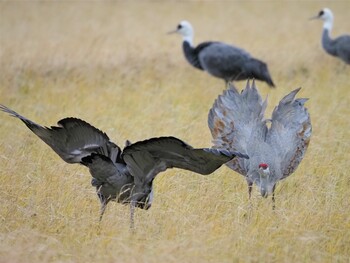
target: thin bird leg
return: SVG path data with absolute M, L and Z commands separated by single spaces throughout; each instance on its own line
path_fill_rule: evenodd
M 98 189 L 97 194 L 99 198 L 101 204 L 100 211 L 99 221 L 101 222 L 102 220 L 103 215 L 105 211 L 107 205 L 110 200 L 110 198 L 107 198 L 100 193 L 100 189 Z
M 251 194 L 253 186 L 253 183 L 252 182 L 248 182 L 248 189 L 249 199 L 251 199 Z
M 272 209 L 275 210 L 275 195 L 274 190 L 275 192 L 275 186 L 277 185 L 274 185 L 272 191 L 272 200 L 273 204 Z
M 136 204 L 136 201 L 134 200 L 133 199 L 130 203 L 130 229 L 133 230 L 134 230 L 134 216 Z
M 249 204 L 248 209 L 248 218 L 251 218 L 251 216 L 253 205 L 251 199 L 251 194 L 253 186 L 253 183 L 247 180 L 248 187 L 249 201 L 248 206 Z
M 103 215 L 105 211 L 108 201 L 105 199 L 102 203 L 101 201 L 100 214 L 99 220 L 101 223 Z

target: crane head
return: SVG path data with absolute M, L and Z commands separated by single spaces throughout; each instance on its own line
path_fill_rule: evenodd
M 259 165 L 259 169 L 266 170 L 268 168 L 268 164 L 264 163 L 260 163 Z
M 153 194 L 153 180 L 150 181 L 142 181 L 144 182 L 137 181 L 133 186 L 131 196 L 131 202 L 134 202 L 134 205 L 139 208 L 146 210 L 150 208 L 152 204 L 154 192 Z
M 310 20 L 316 19 L 320 19 L 320 20 L 324 21 L 324 29 L 331 31 L 333 24 L 333 15 L 332 11 L 328 8 L 325 8 L 320 11 L 319 11 L 318 15 L 311 17 Z
M 191 46 L 193 45 L 193 41 L 194 31 L 192 25 L 187 21 L 183 20 L 178 24 L 176 29 L 169 32 L 167 33 L 170 34 L 175 33 L 180 34 L 183 38 L 183 40 L 188 42 Z
M 320 11 L 319 12 L 318 17 L 317 15 L 318 19 L 320 19 L 324 21 L 333 20 L 333 15 L 332 11 L 328 8 L 325 8 Z
M 183 20 L 177 26 L 176 30 L 169 32 L 170 33 L 177 33 L 183 36 L 192 36 L 193 34 L 193 29 L 191 24 L 187 21 Z

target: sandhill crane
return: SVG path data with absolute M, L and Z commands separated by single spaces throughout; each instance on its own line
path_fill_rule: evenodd
M 249 53 L 242 49 L 237 47 L 220 42 L 204 42 L 195 47 L 193 45 L 193 40 L 194 32 L 191 24 L 187 21 L 181 21 L 177 27 L 177 29 L 168 33 L 177 33 L 183 36 L 183 48 L 184 54 L 188 62 L 197 69 L 203 70 L 214 76 L 225 80 L 227 82 L 233 81 L 246 80 L 250 78 L 254 78 L 266 82 L 271 87 L 275 87 L 267 67 L 266 63 L 252 57 Z
M 58 121 L 58 126 L 44 127 L 30 120 L 5 106 L 0 105 L 1 110 L 21 120 L 29 129 L 49 146 L 67 163 L 79 163 L 88 167 L 93 178 L 91 183 L 96 189 L 101 204 L 100 221 L 109 201 L 116 201 L 123 204 L 130 204 L 131 229 L 133 226 L 134 208 L 150 209 L 153 197 L 152 183 L 157 174 L 169 168 L 179 168 L 205 175 L 212 173 L 223 164 L 237 156 L 247 158 L 249 157 L 237 152 L 225 150 L 204 148 L 200 149 L 195 149 L 181 140 L 174 137 L 159 137 L 133 143 L 127 141 L 126 146 L 123 151 L 104 133 L 83 120 L 75 118 L 66 118 Z
M 253 184 L 256 184 L 259 189 L 262 196 L 265 197 L 272 194 L 273 208 L 275 204 L 274 192 L 277 182 L 291 175 L 296 169 L 303 158 L 309 144 L 312 131 L 311 123 L 308 111 L 303 104 L 308 100 L 304 98 L 295 99 L 296 94 L 299 92 L 300 88 L 291 92 L 282 99 L 274 110 L 272 115 L 272 119 L 268 120 L 264 120 L 264 114 L 267 104 L 267 100 L 263 101 L 255 86 L 255 82 L 251 87 L 248 80 L 246 88 L 240 93 L 232 86 L 217 98 L 208 115 L 208 125 L 212 133 L 214 147 L 231 151 L 237 151 L 246 153 L 249 157 L 249 160 L 235 159 L 227 163 L 226 165 L 246 178 L 248 185 L 249 198 L 250 198 Z M 270 129 L 266 123 L 271 122 Z
M 333 25 L 333 14 L 331 10 L 327 8 L 323 8 L 317 16 L 310 18 L 313 19 L 320 19 L 324 21 L 323 27 L 322 40 L 322 45 L 325 51 L 329 54 L 333 56 L 338 57 L 346 63 L 350 65 L 350 35 L 343 35 L 333 39 L 330 38 L 330 33 L 332 29 Z

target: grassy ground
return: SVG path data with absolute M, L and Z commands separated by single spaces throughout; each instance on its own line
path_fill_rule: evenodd
M 251 205 L 248 201 L 245 179 L 225 167 L 206 177 L 180 170 L 168 170 L 157 177 L 154 183 L 155 199 L 152 208 L 147 211 L 138 210 L 136 214 L 136 230 L 133 235 L 129 230 L 128 208 L 114 203 L 108 206 L 102 225 L 97 223 L 99 205 L 86 168 L 75 165 L 68 165 L 17 120 L 1 114 L 0 143 L 0 262 L 350 262 L 350 223 L 349 130 L 350 67 L 324 53 L 320 45 L 322 22 L 307 20 L 326 5 L 334 11 L 335 17 L 333 36 L 349 32 L 350 1 L 316 2 L 249 1 L 228 2 L 129 2 L 22 2 L 0 2 L 0 102 L 44 125 L 53 125 L 62 117 L 75 116 L 84 119 L 107 133 L 113 141 L 121 145 L 128 139 L 135 141 L 162 135 L 174 135 L 197 147 L 211 146 L 211 138 L 207 123 L 207 114 L 214 100 L 224 89 L 224 82 L 190 67 L 183 57 L 180 36 L 164 34 L 175 28 L 180 20 L 188 19 L 196 29 L 195 43 L 207 40 L 219 40 L 243 47 L 253 55 L 267 62 L 277 87 L 272 91 L 263 83 L 257 83 L 261 93 L 269 96 L 269 115 L 277 102 L 292 89 L 303 86 L 300 96 L 311 98 L 307 103 L 313 123 L 313 134 L 308 152 L 295 174 L 277 186 L 277 210 L 271 210 L 271 200 L 262 200 L 255 188 Z M 246 83 L 240 82 L 237 86 L 241 89 Z

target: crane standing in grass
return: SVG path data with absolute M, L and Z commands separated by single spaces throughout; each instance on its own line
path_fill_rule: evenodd
M 240 93 L 232 86 L 218 97 L 209 113 L 208 120 L 208 124 L 212 134 L 214 147 L 231 151 L 238 151 L 247 153 L 249 160 L 235 159 L 227 163 L 230 168 L 244 176 L 247 179 L 249 198 L 251 194 L 253 184 L 257 185 L 262 196 L 265 197 L 272 194 L 273 206 L 275 202 L 274 193 L 277 182 L 289 176 L 295 171 L 302 160 L 309 144 L 312 130 L 309 114 L 303 104 L 308 100 L 303 98 L 295 99 L 296 94 L 299 92 L 300 88 L 293 91 L 284 97 L 274 109 L 271 120 L 264 120 L 264 114 L 267 104 L 267 100 L 263 101 L 253 82 L 252 88 L 248 82 L 246 88 Z M 266 122 L 271 122 L 271 128 L 267 127 Z
M 35 134 L 48 145 L 67 163 L 79 163 L 88 167 L 93 178 L 92 185 L 96 188 L 98 197 L 101 203 L 100 221 L 109 201 L 116 201 L 123 204 L 130 204 L 131 229 L 134 224 L 134 211 L 135 207 L 146 209 L 150 208 L 153 197 L 152 183 L 157 174 L 169 168 L 179 168 L 206 175 L 212 173 L 222 165 L 237 156 L 247 158 L 248 156 L 240 153 L 226 150 L 203 148 L 205 149 L 195 149 L 181 140 L 174 137 L 160 137 L 134 143 L 127 142 L 123 151 L 114 143 L 110 141 L 107 135 L 84 121 L 76 118 L 66 118 L 58 121 L 58 127 L 54 126 L 47 128 L 35 123 L 27 118 L 0 104 L 1 110 L 19 119 Z
M 327 53 L 331 55 L 339 58 L 346 63 L 350 65 L 350 35 L 343 35 L 333 39 L 330 38 L 330 33 L 332 29 L 333 25 L 333 14 L 331 10 L 327 8 L 323 8 L 317 16 L 310 18 L 313 19 L 320 19 L 324 21 L 323 27 L 322 40 L 322 45 L 324 49 Z
M 266 82 L 271 87 L 275 86 L 270 75 L 266 63 L 252 57 L 249 53 L 242 49 L 220 42 L 204 42 L 195 47 L 193 45 L 193 36 L 194 34 L 192 26 L 188 21 L 182 21 L 177 27 L 177 29 L 168 33 L 177 33 L 183 36 L 183 48 L 184 54 L 189 63 L 196 68 L 205 71 L 214 76 L 225 80 L 226 83 L 233 81 L 246 80 L 252 78 Z

